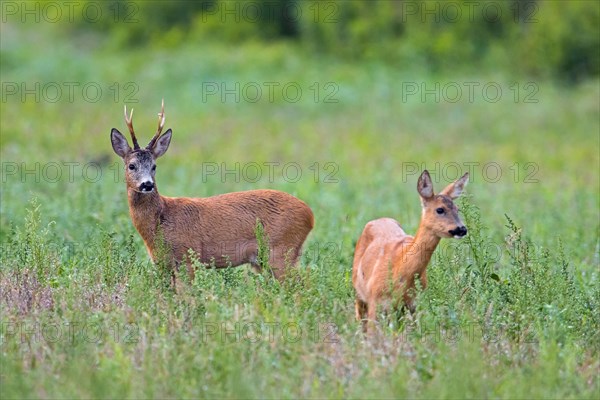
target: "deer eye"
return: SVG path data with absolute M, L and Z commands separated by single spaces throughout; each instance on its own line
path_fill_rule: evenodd
M 132 171 L 136 169 L 135 165 L 132 163 L 128 165 L 129 170 L 133 170 Z
M 442 208 L 437 208 L 436 211 L 437 214 L 444 214 L 445 210 Z
M 156 169 L 156 165 L 153 165 L 152 167 L 152 171 L 155 171 Z

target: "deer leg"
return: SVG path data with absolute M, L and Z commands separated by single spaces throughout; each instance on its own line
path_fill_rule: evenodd
M 298 263 L 299 255 L 299 251 L 297 248 L 282 247 L 278 248 L 272 248 L 269 258 L 269 263 L 274 277 L 281 282 L 285 279 L 286 274 L 290 267 L 294 267 Z
M 255 262 L 251 262 L 251 264 L 250 264 L 252 268 L 255 273 L 260 274 L 262 272 L 262 268 L 259 264 Z
M 366 334 L 369 330 L 373 330 L 375 326 L 376 321 L 377 305 L 375 302 L 372 302 L 367 304 L 367 318 L 365 322 L 364 320 L 364 326 L 363 330 Z
M 276 256 L 274 250 L 270 254 L 268 263 L 271 270 L 273 276 L 277 279 L 281 281 L 284 273 L 285 267 L 284 269 L 285 263 L 281 261 L 281 257 Z M 248 260 L 251 266 L 255 273 L 262 274 L 264 267 L 257 259 L 256 255 L 254 255 Z
M 269 263 L 273 276 L 280 282 L 284 280 L 286 271 L 285 258 L 282 254 L 276 254 L 280 251 L 274 250 L 270 255 L 269 259 Z
M 363 320 L 367 313 L 367 303 L 364 302 L 358 298 L 356 298 L 355 303 L 355 307 L 356 319 L 360 321 L 361 320 Z
M 262 267 L 259 263 L 257 257 L 258 250 L 257 249 L 255 245 L 251 246 L 248 246 L 248 247 L 243 255 L 243 259 L 250 263 L 250 264 L 252 268 L 255 273 L 260 274 L 262 271 Z
M 415 313 L 416 307 L 414 300 L 414 297 L 415 293 L 414 288 L 411 288 L 404 293 L 403 298 L 403 304 L 402 309 L 408 309 L 412 315 L 413 314 Z
M 357 298 L 356 297 L 355 303 L 355 307 L 356 319 L 361 322 L 363 332 L 366 332 L 366 325 L 367 321 L 366 319 L 367 311 L 368 307 L 366 303 L 361 300 Z
M 171 285 L 173 289 L 176 289 L 177 280 L 176 277 L 176 273 L 174 269 L 172 269 L 170 275 L 171 281 Z

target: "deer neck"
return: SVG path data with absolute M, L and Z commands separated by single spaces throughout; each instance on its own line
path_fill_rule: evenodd
M 422 277 L 426 269 L 434 252 L 440 241 L 440 238 L 429 229 L 423 226 L 422 221 L 412 243 L 405 252 L 403 256 L 403 271 L 409 276 L 413 276 L 417 274 Z
M 128 200 L 131 218 L 135 227 L 149 248 L 153 247 L 156 233 L 163 207 L 163 200 L 156 189 L 150 193 L 141 193 L 128 187 Z

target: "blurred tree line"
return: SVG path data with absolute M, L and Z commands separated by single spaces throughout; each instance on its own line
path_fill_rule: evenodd
M 80 16 L 75 28 L 109 31 L 113 44 L 120 47 L 147 45 L 173 47 L 188 42 L 224 41 L 229 42 L 290 40 L 314 53 L 345 58 L 351 60 L 378 60 L 403 66 L 416 66 L 436 71 L 464 68 L 502 67 L 517 73 L 575 81 L 598 75 L 600 70 L 600 3 L 596 1 L 484 0 L 466 1 L 376 0 L 325 0 L 321 1 L 279 0 L 128 1 L 122 0 L 102 3 L 114 16 L 93 23 Z

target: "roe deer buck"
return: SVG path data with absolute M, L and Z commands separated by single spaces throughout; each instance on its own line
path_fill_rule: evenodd
M 135 135 L 132 122 L 133 109 L 128 117 L 125 105 L 125 120 L 133 142 L 133 150 L 125 138 L 115 127 L 111 131 L 111 141 L 114 152 L 124 159 L 127 191 L 130 214 L 133 224 L 141 236 L 152 260 L 156 263 L 160 247 L 165 245 L 167 252 L 167 261 L 173 269 L 172 276 L 174 281 L 174 270 L 191 248 L 202 263 L 213 263 L 217 267 L 236 266 L 247 263 L 260 270 L 257 258 L 258 249 L 255 234 L 256 224 L 260 221 L 269 240 L 270 259 L 269 263 L 276 278 L 282 280 L 287 265 L 296 265 L 302 245 L 314 225 L 314 217 L 310 208 L 302 201 L 289 194 L 273 190 L 254 190 L 224 194 L 206 198 L 167 197 L 159 195 L 155 181 L 156 159 L 166 152 L 170 144 L 172 133 L 171 128 L 161 135 L 165 120 L 163 101 L 159 115 L 157 132 L 145 148 L 140 148 Z M 188 262 L 188 272 L 192 278 L 194 273 Z
M 417 189 L 421 199 L 422 217 L 415 237 L 406 234 L 396 220 L 389 218 L 381 218 L 367 223 L 356 245 L 353 266 L 353 284 L 356 291 L 356 318 L 363 321 L 363 331 L 367 331 L 367 322 L 376 320 L 377 306 L 381 304 L 386 312 L 390 308 L 398 309 L 402 302 L 413 312 L 415 308 L 413 301 L 416 273 L 420 279 L 423 288 L 427 286 L 426 269 L 431 257 L 441 238 L 463 238 L 468 231 L 458 215 L 458 209 L 453 201 L 461 194 L 468 181 L 468 173 L 449 185 L 438 195 L 434 194 L 432 182 L 428 171 L 424 170 L 418 180 Z

